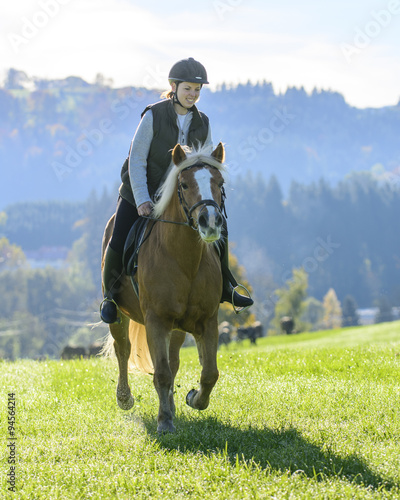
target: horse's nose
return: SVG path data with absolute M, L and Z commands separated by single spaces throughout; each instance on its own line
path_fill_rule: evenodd
M 205 228 L 209 226 L 209 215 L 207 211 L 202 211 L 199 216 L 198 221 L 199 226 Z
M 198 222 L 199 226 L 203 228 L 218 229 L 222 226 L 223 220 L 222 216 L 219 210 L 215 208 L 210 210 L 211 209 L 207 207 L 202 209 L 198 217 Z
M 207 242 L 213 242 L 219 239 L 221 235 L 221 231 L 223 219 L 218 209 L 208 207 L 204 207 L 198 215 L 198 229 L 202 239 Z
M 222 215 L 218 210 L 216 217 L 215 223 L 217 227 L 221 227 L 223 223 L 223 219 Z

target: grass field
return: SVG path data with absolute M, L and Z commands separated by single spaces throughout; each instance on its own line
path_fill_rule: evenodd
M 256 348 L 247 342 L 218 351 L 220 378 L 213 392 L 209 408 L 202 413 L 191 409 L 184 403 L 187 392 L 197 385 L 200 372 L 195 349 L 184 349 L 176 390 L 177 413 L 175 434 L 158 436 L 156 432 L 157 397 L 150 376 L 131 375 L 130 381 L 135 400 L 134 409 L 125 413 L 116 406 L 115 391 L 118 373 L 115 361 L 100 359 L 38 362 L 23 360 L 14 363 L 0 362 L 2 452 L 1 497 L 24 499 L 257 499 L 268 498 L 283 499 L 400 498 L 400 322 L 342 330 L 260 339 Z M 9 393 L 15 393 L 16 405 L 15 425 L 17 454 L 15 467 L 16 493 L 7 492 L 10 454 L 7 414 Z

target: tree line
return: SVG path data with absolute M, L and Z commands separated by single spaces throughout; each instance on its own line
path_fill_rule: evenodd
M 295 270 L 302 269 L 306 276 L 305 295 L 294 312 L 299 328 L 326 326 L 325 309 L 336 311 L 335 300 L 340 304 L 343 319 L 357 307 L 379 306 L 379 320 L 391 319 L 390 308 L 400 304 L 399 236 L 397 229 L 400 183 L 399 169 L 400 145 L 397 135 L 400 121 L 400 106 L 361 110 L 349 107 L 341 96 L 335 92 L 315 91 L 308 95 L 303 89 L 289 89 L 283 94 L 277 94 L 269 82 L 223 87 L 214 92 L 204 89 L 200 106 L 210 117 L 214 141 L 225 142 L 230 175 L 226 184 L 229 237 L 235 270 L 252 290 L 257 303 L 244 320 L 262 319 L 266 327 L 277 329 L 279 316 L 290 312 L 288 294 Z M 100 275 L 100 245 L 105 222 L 115 209 L 120 169 L 144 106 L 159 99 L 159 91 L 133 88 L 111 89 L 100 80 L 91 85 L 79 78 L 50 81 L 32 81 L 20 72 L 11 69 L 0 93 L 0 155 L 2 170 L 0 217 L 0 352 L 3 348 L 14 356 L 53 355 L 57 345 L 77 336 L 85 339 L 92 334 L 85 325 L 96 317 L 101 290 Z M 43 246 L 69 248 L 68 260 L 62 269 L 30 269 L 23 254 Z M 243 321 L 232 317 L 224 306 L 222 315 L 232 321 Z M 25 82 L 36 86 L 29 91 Z
M 400 235 L 396 229 L 400 203 L 400 190 L 397 184 L 384 180 L 368 171 L 350 174 L 333 188 L 323 180 L 306 186 L 293 181 L 286 198 L 274 176 L 266 183 L 261 176 L 247 176 L 234 181 L 231 189 L 227 191 L 228 223 L 230 230 L 230 239 L 235 242 L 239 260 L 246 268 L 249 279 L 258 292 L 277 289 L 286 282 L 293 268 L 303 267 L 309 276 L 309 293 L 321 301 L 329 288 L 333 288 L 341 301 L 347 295 L 352 295 L 360 307 L 370 307 L 384 298 L 393 305 L 400 304 L 400 271 L 398 251 L 400 244 Z
M 92 85 L 77 77 L 51 81 L 32 79 L 16 70 L 10 70 L 5 83 L 0 90 L 0 150 L 3 190 L 0 199 L 0 209 L 15 201 L 58 198 L 77 201 L 87 198 L 92 190 L 108 187 L 118 181 L 119 171 L 127 153 L 145 105 L 158 101 L 162 90 L 130 87 L 115 89 L 103 84 L 101 79 Z M 357 109 L 348 105 L 339 93 L 315 90 L 308 94 L 301 88 L 290 88 L 284 93 L 276 93 L 271 83 L 263 81 L 257 84 L 223 85 L 215 91 L 203 88 L 199 108 L 209 116 L 215 144 L 221 141 L 226 144 L 227 160 L 235 172 L 259 172 L 266 180 L 275 175 L 286 196 L 292 180 L 308 185 L 322 177 L 333 186 L 352 171 L 383 169 L 381 173 L 395 180 L 399 178 L 400 143 L 397 132 L 400 126 L 400 105 L 378 109 Z
M 380 306 L 380 320 L 391 320 L 390 307 L 400 305 L 400 269 L 398 253 L 400 235 L 396 229 L 400 203 L 400 189 L 370 173 L 357 173 L 349 176 L 333 188 L 322 180 L 307 186 L 293 182 L 286 199 L 276 178 L 272 176 L 268 182 L 259 176 L 233 177 L 226 185 L 229 237 L 235 274 L 252 290 L 256 303 L 244 319 L 235 318 L 226 307 L 222 307 L 222 318 L 233 322 L 262 320 L 267 328 L 279 331 L 279 319 L 283 314 L 296 316 L 298 330 L 338 326 L 331 318 L 341 315 L 337 312 L 326 315 L 326 310 L 339 311 L 335 301 L 340 304 L 342 324 L 354 324 L 354 312 L 357 307 Z M 0 304 L 1 332 L 14 332 L 6 324 L 18 324 L 33 342 L 22 342 L 23 335 L 0 335 L 0 348 L 5 352 L 46 355 L 55 338 L 60 347 L 76 334 L 94 340 L 86 325 L 98 319 L 98 305 L 101 295 L 100 263 L 102 234 L 107 221 L 114 211 L 117 188 L 100 193 L 93 191 L 86 201 L 77 203 L 54 201 L 11 204 L 0 216 L 0 292 L 2 299 Z M 27 267 L 24 250 L 39 248 L 42 244 L 46 246 L 66 245 L 69 249 L 68 259 L 63 269 L 46 268 L 38 269 Z M 302 283 L 299 304 L 293 307 L 289 292 L 293 281 L 297 284 Z
M 284 284 L 294 268 L 303 267 L 309 276 L 309 293 L 321 300 L 329 288 L 334 288 L 340 300 L 350 293 L 361 307 L 370 307 L 383 296 L 394 305 L 400 304 L 400 268 L 398 252 L 400 237 L 397 227 L 400 210 L 400 189 L 396 184 L 388 182 L 369 172 L 350 174 L 336 186 L 332 187 L 322 179 L 317 183 L 306 185 L 293 182 L 286 198 L 275 176 L 266 181 L 260 175 L 230 178 L 226 184 L 229 239 L 241 265 L 245 267 L 249 280 L 259 296 Z M 10 242 L 20 246 L 24 251 L 47 246 L 62 246 L 73 247 L 81 262 L 86 262 L 96 288 L 100 287 L 99 267 L 101 239 L 105 224 L 115 209 L 118 184 L 111 189 L 102 191 L 101 196 L 95 191 L 83 202 L 50 201 L 12 204 L 6 208 L 2 231 Z

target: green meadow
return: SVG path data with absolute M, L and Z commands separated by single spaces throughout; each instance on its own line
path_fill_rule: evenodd
M 195 348 L 183 348 L 176 388 L 176 434 L 158 436 L 156 432 L 157 398 L 150 375 L 131 374 L 130 381 L 135 400 L 134 408 L 128 412 L 121 411 L 114 400 L 118 372 L 116 361 L 101 358 L 69 361 L 32 361 L 0 362 L 2 457 L 0 497 L 23 499 L 265 499 L 400 499 L 400 322 L 330 331 L 259 339 L 255 347 L 247 341 L 218 350 L 220 378 L 213 392 L 209 408 L 201 413 L 185 405 L 186 393 L 198 384 L 200 369 Z M 8 394 L 16 394 L 15 420 L 11 426 L 15 431 L 15 492 L 9 491 L 10 456 L 8 418 Z

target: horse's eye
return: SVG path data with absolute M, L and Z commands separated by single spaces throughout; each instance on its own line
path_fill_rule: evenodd
M 222 181 L 218 183 L 218 186 L 221 190 L 224 184 L 224 181 Z
M 188 185 L 186 183 L 182 182 L 181 185 L 181 186 L 183 190 L 187 190 L 188 189 Z

